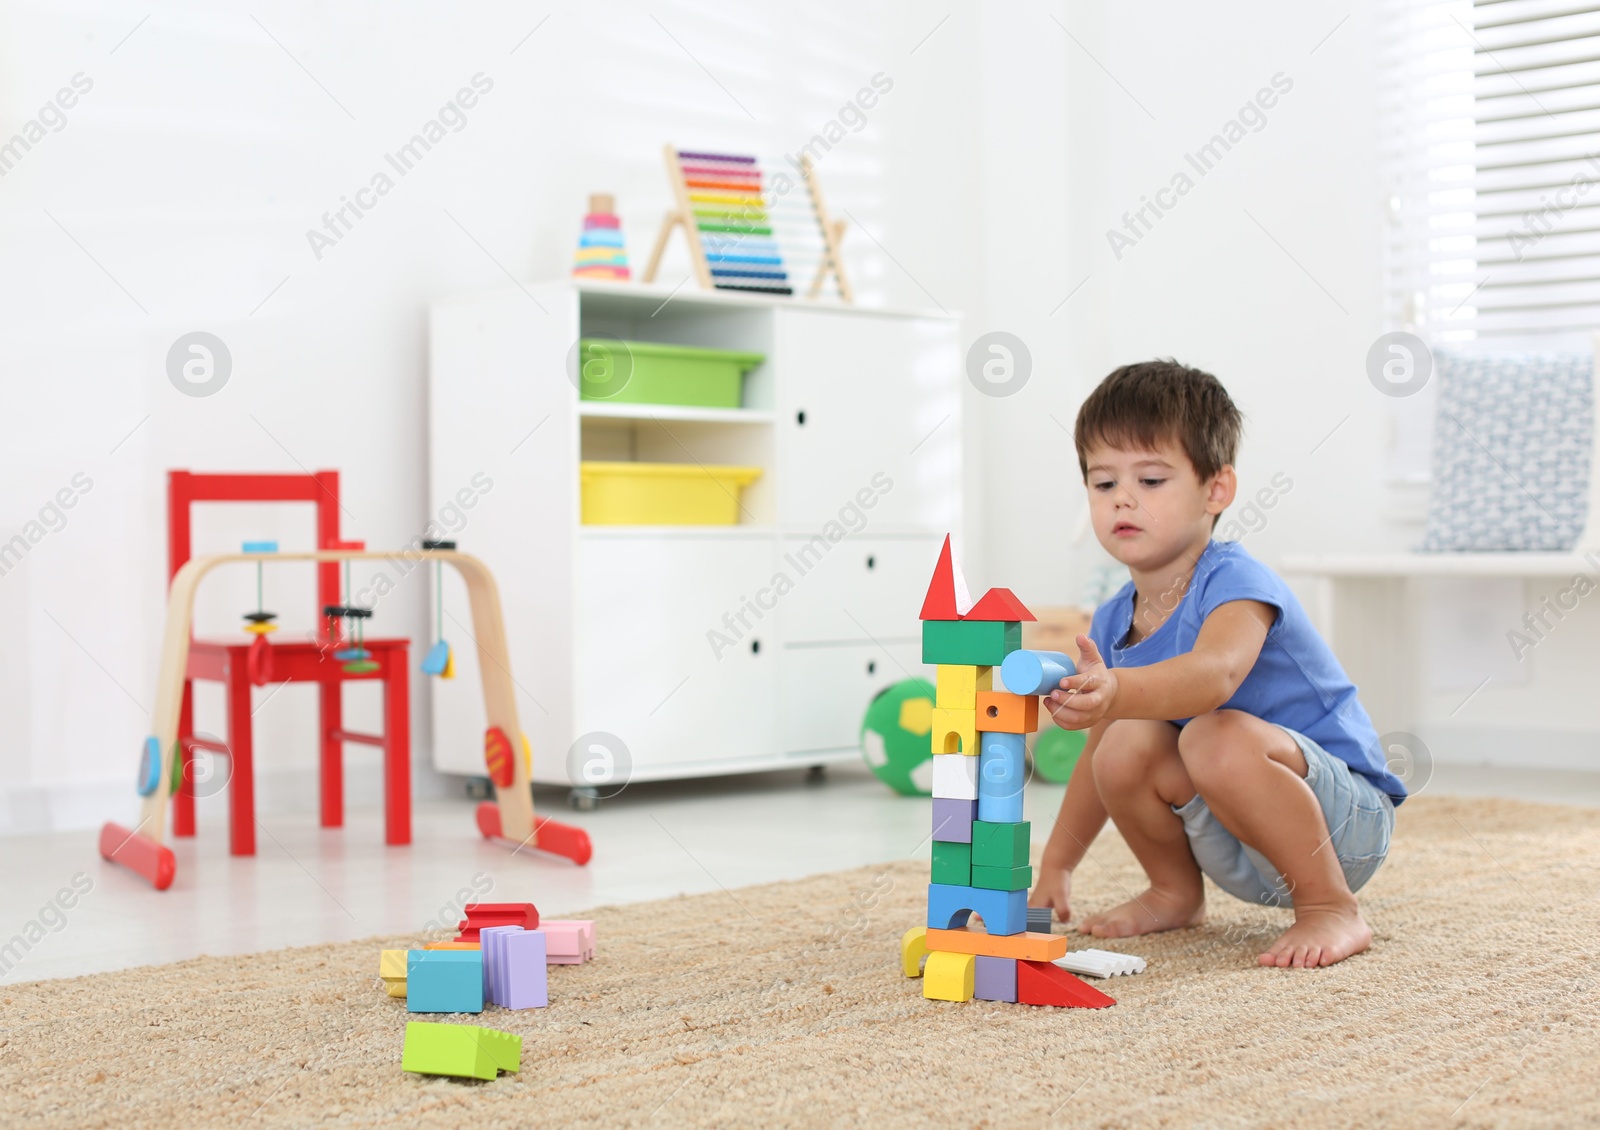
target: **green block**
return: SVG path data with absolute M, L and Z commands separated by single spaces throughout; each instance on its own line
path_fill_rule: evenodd
M 972 867 L 972 845 L 967 843 L 939 841 L 932 841 L 931 883 L 970 887 Z
M 971 887 L 1007 891 L 1025 891 L 1032 886 L 1032 870 L 1030 866 L 1012 867 L 973 866 L 971 870 Z
M 1000 666 L 1008 654 L 1021 648 L 1021 627 L 1020 622 L 923 620 L 923 639 L 922 662 L 929 664 Z
M 497 1073 L 495 1060 L 479 1037 L 478 1026 L 414 1021 L 406 1024 L 402 1061 L 402 1069 L 407 1072 L 493 1080 Z
M 971 858 L 973 865 L 994 868 L 1014 868 L 1027 866 L 1029 862 L 1030 836 L 1030 822 L 1002 823 L 974 821 L 972 828 Z
M 479 1043 L 500 1071 L 519 1072 L 522 1046 L 522 1036 L 481 1027 L 477 1029 Z

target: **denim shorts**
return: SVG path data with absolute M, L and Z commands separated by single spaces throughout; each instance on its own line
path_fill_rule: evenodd
M 1393 803 L 1385 793 L 1307 736 L 1281 726 L 1296 741 L 1308 766 L 1305 780 L 1319 803 L 1332 837 L 1321 850 L 1334 850 L 1351 892 L 1361 889 L 1387 857 L 1395 820 Z M 1290 887 L 1272 864 L 1260 852 L 1240 842 L 1211 812 L 1205 800 L 1198 794 L 1186 804 L 1172 809 L 1182 820 L 1193 856 L 1204 874 L 1224 890 L 1238 898 L 1261 906 L 1292 907 Z

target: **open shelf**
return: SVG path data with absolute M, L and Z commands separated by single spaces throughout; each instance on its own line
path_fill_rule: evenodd
M 594 401 L 580 401 L 578 415 L 585 419 L 606 420 L 645 421 L 654 420 L 680 422 L 743 424 L 772 424 L 776 414 L 770 410 L 628 403 L 609 403 Z

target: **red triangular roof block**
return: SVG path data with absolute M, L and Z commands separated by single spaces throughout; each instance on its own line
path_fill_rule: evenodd
M 990 588 L 962 619 L 981 621 L 1034 621 L 1037 619 L 1010 590 L 1005 588 Z
M 919 620 L 961 620 L 972 605 L 963 578 L 954 563 L 950 536 L 947 534 L 919 616 Z
M 1051 962 L 1040 962 L 1023 960 L 1018 962 L 1018 1002 L 1022 1004 L 1067 1007 L 1101 1008 L 1116 1004 L 1114 999 Z

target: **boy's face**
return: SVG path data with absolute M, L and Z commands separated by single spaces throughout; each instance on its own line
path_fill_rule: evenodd
M 1203 546 L 1210 537 L 1214 518 L 1231 503 L 1237 485 L 1232 466 L 1227 466 L 1202 483 L 1186 453 L 1174 442 L 1164 440 L 1151 449 L 1124 449 L 1098 443 L 1088 450 L 1086 483 L 1092 523 L 1098 540 L 1112 556 L 1132 569 L 1156 569 Z

